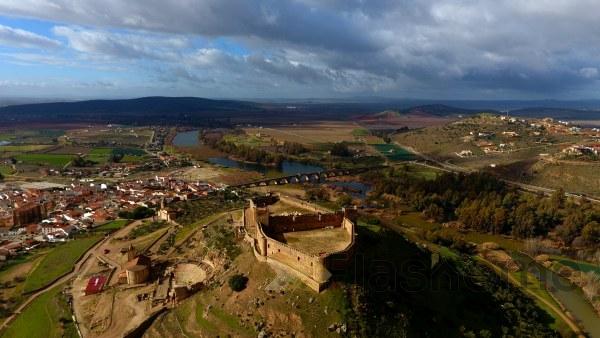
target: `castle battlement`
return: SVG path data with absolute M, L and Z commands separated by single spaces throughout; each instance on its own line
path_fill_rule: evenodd
M 262 199 L 257 203 L 252 199 L 244 213 L 244 225 L 252 239 L 252 243 L 255 254 L 259 260 L 269 262 L 285 268 L 297 276 L 315 291 L 321 291 L 326 287 L 331 277 L 332 270 L 346 267 L 350 262 L 355 248 L 355 225 L 351 218 L 353 210 L 344 210 L 333 213 L 325 213 L 290 215 L 271 215 L 267 204 Z

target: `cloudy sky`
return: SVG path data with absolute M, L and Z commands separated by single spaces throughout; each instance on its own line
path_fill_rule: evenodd
M 283 98 L 380 96 L 400 98 L 438 98 L 443 99 L 554 98 L 559 99 L 600 98 L 600 19 L 600 0 L 590 0 L 291 0 L 0 0 L 0 96 L 59 97 L 129 97 L 156 95 L 243 98 Z

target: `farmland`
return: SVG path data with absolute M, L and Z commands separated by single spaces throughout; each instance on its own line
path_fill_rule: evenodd
M 8 145 L 0 146 L 0 153 L 5 152 L 29 152 L 42 150 L 51 147 L 51 145 L 33 144 L 29 144 L 25 145 Z
M 414 155 L 405 149 L 396 145 L 390 144 L 374 144 L 373 147 L 388 159 L 392 161 L 407 161 L 415 159 Z
M 4 175 L 2 176 L 7 176 L 12 174 L 14 171 L 11 166 L 5 165 L 0 165 L 0 174 Z
M 25 309 L 7 329 L 2 334 L 3 337 L 23 338 L 38 337 L 43 331 L 43 336 L 48 337 L 78 337 L 75 327 L 71 319 L 70 309 L 65 298 L 61 293 L 64 285 L 60 285 L 53 288 L 40 296 L 31 303 Z
M 16 160 L 26 164 L 40 165 L 44 165 L 54 167 L 63 167 L 73 160 L 73 155 L 59 154 L 48 154 L 28 153 L 25 154 L 20 154 L 15 156 Z
M 73 267 L 75 263 L 84 253 L 101 239 L 103 235 L 94 235 L 87 237 L 70 241 L 64 244 L 58 246 L 50 252 L 28 276 L 25 282 L 24 291 L 26 293 L 45 287 L 61 276 L 69 272 Z
M 122 162 L 136 162 L 141 161 L 142 157 L 147 154 L 142 150 L 138 148 L 125 148 L 117 147 L 113 148 L 107 147 L 100 147 L 91 149 L 86 157 L 89 160 L 102 164 L 107 162 L 114 156 L 122 156 Z
M 357 125 L 351 122 L 323 122 L 321 123 L 285 125 L 274 128 L 246 128 L 244 129 L 248 135 L 259 135 L 266 139 L 274 138 L 278 141 L 282 141 L 295 142 L 305 144 L 332 143 L 345 141 L 350 142 L 356 141 L 357 137 L 362 137 L 364 132 L 360 132 L 361 135 L 354 135 L 357 131 Z
M 71 130 L 66 135 L 66 139 L 69 143 L 77 145 L 110 146 L 143 146 L 149 141 L 153 133 L 151 129 L 145 128 L 107 127 L 96 126 L 91 128 Z
M 107 232 L 112 232 L 122 228 L 127 225 L 130 221 L 128 220 L 115 220 L 104 224 L 96 228 L 94 228 L 94 231 Z
M 64 135 L 65 131 L 60 129 L 36 128 L 26 129 L 7 129 L 0 131 L 0 140 L 5 141 L 10 141 L 12 145 L 19 145 L 52 144 L 57 142 L 58 138 Z

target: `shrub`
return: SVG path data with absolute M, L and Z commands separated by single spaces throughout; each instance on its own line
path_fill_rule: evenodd
M 248 281 L 247 277 L 241 274 L 236 274 L 229 278 L 228 284 L 230 288 L 234 291 L 239 292 L 245 289 Z
M 132 211 L 123 210 L 118 213 L 119 218 L 129 219 L 133 219 L 137 220 L 147 218 L 155 215 L 156 213 L 154 209 L 149 208 L 142 206 L 138 206 Z

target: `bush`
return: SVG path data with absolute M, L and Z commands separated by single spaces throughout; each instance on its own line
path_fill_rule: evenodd
M 230 288 L 234 291 L 239 292 L 245 289 L 248 281 L 247 277 L 241 274 L 236 274 L 229 278 L 228 284 Z
M 345 157 L 351 156 L 351 152 L 348 147 L 348 145 L 345 141 L 340 143 L 335 143 L 332 148 L 330 153 L 334 156 Z
M 137 206 L 133 211 L 129 211 L 123 210 L 118 213 L 119 218 L 129 219 L 133 219 L 137 220 L 147 218 L 155 215 L 156 213 L 154 209 L 149 208 L 142 206 Z

